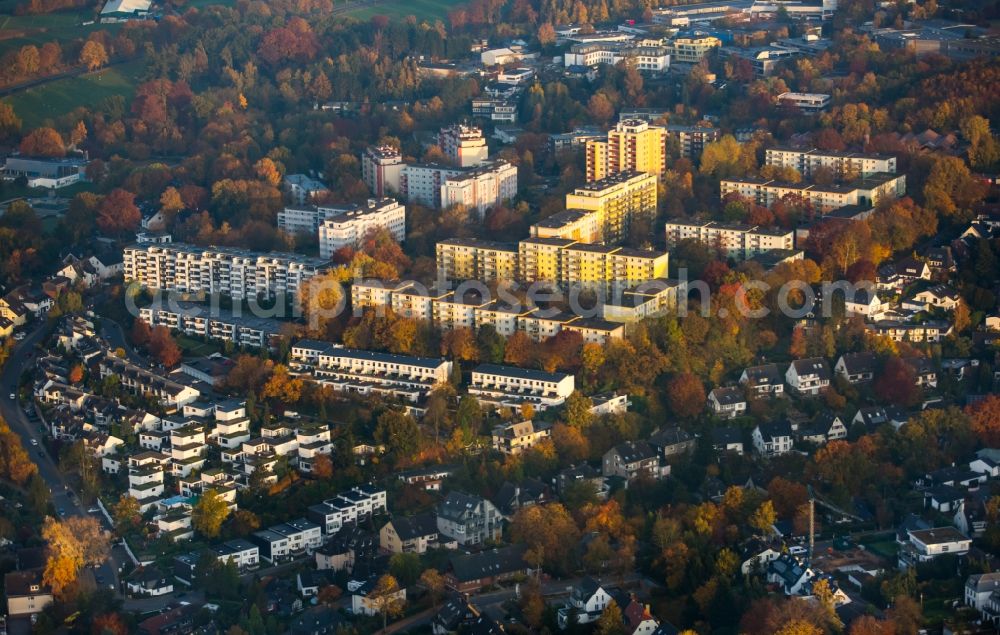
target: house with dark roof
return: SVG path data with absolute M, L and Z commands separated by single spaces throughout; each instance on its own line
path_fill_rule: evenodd
M 404 516 L 398 516 L 391 519 L 379 530 L 379 545 L 382 549 L 391 553 L 413 553 L 422 554 L 437 545 L 438 537 L 437 519 L 435 515 L 427 513 L 408 517 Z
M 860 424 L 864 425 L 869 432 L 873 432 L 881 426 L 885 424 L 890 424 L 896 429 L 905 424 L 909 417 L 906 412 L 896 406 L 890 406 L 886 407 L 878 406 L 872 407 L 864 407 L 860 408 L 851 421 L 851 425 Z
M 668 460 L 673 457 L 691 452 L 695 449 L 696 441 L 691 434 L 677 426 L 671 426 L 658 429 L 649 437 L 649 444 L 659 451 L 663 458 Z
M 801 395 L 816 395 L 830 385 L 831 377 L 829 366 L 825 359 L 817 357 L 796 360 L 791 363 L 785 374 L 785 380 L 792 390 Z
M 908 357 L 903 360 L 912 371 L 914 375 L 914 381 L 917 386 L 935 388 L 938 383 L 937 372 L 931 360 L 925 357 L 914 356 Z
M 434 635 L 452 635 L 463 631 L 477 620 L 480 614 L 478 608 L 468 602 L 464 595 L 454 594 L 440 608 L 431 621 L 431 628 Z
M 554 480 L 557 490 L 560 495 L 565 495 L 567 488 L 574 484 L 584 482 L 592 484 L 599 497 L 607 495 L 607 489 L 605 483 L 605 479 L 600 470 L 597 469 L 586 463 L 580 464 L 566 468 L 558 473 Z
M 4 587 L 7 603 L 7 614 L 11 617 L 27 616 L 38 614 L 53 602 L 53 595 L 50 589 L 42 582 L 42 568 L 36 568 L 27 570 L 13 571 L 4 575 Z
M 835 373 L 849 383 L 854 384 L 858 384 L 870 381 L 873 379 L 877 361 L 875 355 L 870 352 L 869 351 L 854 353 L 847 353 L 841 356 L 836 363 L 834 369 Z
M 173 592 L 173 578 L 164 574 L 156 566 L 150 566 L 140 567 L 131 573 L 126 580 L 126 587 L 130 595 L 134 597 L 155 597 L 169 594 Z
M 744 452 L 743 432 L 738 428 L 731 426 L 725 427 L 718 427 L 712 430 L 712 446 L 715 451 L 719 453 L 730 453 L 742 456 Z
M 787 596 L 801 595 L 805 586 L 816 574 L 811 568 L 800 563 L 797 558 L 788 554 L 783 554 L 769 563 L 767 571 L 767 581 L 772 584 L 778 584 Z
M 809 425 L 805 427 L 801 427 L 798 432 L 798 438 L 803 441 L 821 445 L 830 441 L 844 439 L 847 437 L 847 428 L 839 416 L 834 413 L 828 411 L 824 411 L 817 415 Z
M 558 609 L 558 623 L 561 628 L 567 628 L 571 623 L 580 624 L 588 624 L 598 620 L 613 599 L 609 589 L 602 586 L 600 582 L 588 575 L 572 588 L 570 595 L 563 607 Z
M 746 368 L 742 373 L 739 381 L 740 385 L 748 386 L 751 394 L 756 397 L 780 396 L 784 394 L 784 379 L 777 364 L 770 363 Z
M 508 481 L 503 484 L 493 498 L 495 505 L 505 519 L 510 519 L 519 509 L 548 502 L 551 498 L 548 486 L 536 479 L 526 478 L 516 484 Z
M 195 627 L 194 618 L 201 607 L 185 603 L 171 608 L 159 614 L 149 618 L 139 623 L 138 627 L 140 635 L 188 635 L 194 632 Z
M 967 578 L 964 589 L 964 600 L 965 604 L 981 612 L 990 596 L 995 594 L 1000 593 L 1000 572 L 993 572 L 991 573 L 973 574 Z
M 502 515 L 493 503 L 485 499 L 452 490 L 439 506 L 437 512 L 437 525 L 440 535 L 454 540 L 461 545 L 476 545 L 500 539 L 502 532 Z
M 929 488 L 924 491 L 924 502 L 925 506 L 944 514 L 954 513 L 965 499 L 965 492 L 951 485 L 936 485 Z
M 643 441 L 627 441 L 612 448 L 603 455 L 602 464 L 602 474 L 607 477 L 616 476 L 627 480 L 631 480 L 642 474 L 658 478 L 664 474 L 660 464 L 660 454 L 650 443 Z
M 471 554 L 452 555 L 444 576 L 448 587 L 459 593 L 474 593 L 487 586 L 491 586 L 523 576 L 529 576 L 533 571 L 523 558 L 524 550 L 518 546 L 510 546 Z
M 773 422 L 762 422 L 755 427 L 752 437 L 755 450 L 763 457 L 773 457 L 788 453 L 793 450 L 793 442 L 791 426 L 787 421 L 777 421 Z
M 845 314 L 849 316 L 858 315 L 870 319 L 881 319 L 888 308 L 888 304 L 883 302 L 878 296 L 874 289 L 864 288 L 856 288 L 845 293 L 844 302 Z
M 738 416 L 745 413 L 747 408 L 747 403 L 744 391 L 742 388 L 730 386 L 731 387 L 719 387 L 712 390 L 709 394 L 707 399 L 709 408 L 715 415 L 730 418 Z

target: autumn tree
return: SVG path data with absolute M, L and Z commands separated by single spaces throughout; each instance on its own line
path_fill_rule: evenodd
M 325 480 L 333 477 L 333 463 L 329 456 L 325 454 L 320 454 L 313 460 L 311 473 L 317 478 Z
M 550 571 L 567 573 L 573 570 L 573 551 L 580 533 L 573 519 L 563 505 L 555 502 L 545 505 L 535 505 L 522 508 L 514 515 L 510 525 L 510 534 L 513 541 L 524 545 Z
M 42 530 L 42 537 L 47 545 L 47 559 L 43 574 L 43 582 L 58 596 L 64 595 L 75 582 L 81 569 L 86 565 L 97 565 L 105 560 L 109 551 L 108 541 L 95 518 L 87 517 L 73 517 L 61 522 L 51 517 L 46 517 Z
M 540 45 L 545 47 L 555 43 L 557 35 L 553 26 L 551 23 L 546 22 L 539 27 L 537 36 Z
M 64 141 L 57 131 L 48 127 L 42 127 L 33 130 L 26 135 L 21 141 L 19 148 L 21 154 L 30 157 L 41 157 L 52 158 L 65 157 L 66 151 Z
M 382 616 L 383 624 L 381 632 L 385 632 L 390 617 L 394 618 L 402 615 L 405 607 L 405 596 L 400 597 L 400 585 L 392 575 L 383 574 L 376 582 L 374 587 L 370 590 L 365 598 L 365 603 L 376 613 Z
M 887 359 L 882 370 L 874 382 L 874 390 L 881 400 L 907 407 L 912 407 L 919 402 L 921 395 L 920 387 L 916 385 L 916 378 L 913 368 L 899 357 L 894 356 Z
M 626 630 L 625 623 L 622 612 L 616 601 L 612 599 L 607 605 L 595 625 L 594 635 L 628 635 L 628 630 Z
M 282 364 L 277 364 L 274 368 L 270 378 L 262 389 L 261 396 L 268 399 L 274 399 L 285 404 L 295 404 L 301 397 L 304 384 L 303 380 L 297 377 L 293 377 L 286 366 Z
M 0 141 L 9 141 L 16 137 L 21 131 L 22 121 L 17 115 L 13 107 L 5 102 L 0 102 Z
M 100 204 L 96 221 L 98 228 L 108 236 L 117 236 L 129 232 L 133 232 L 139 227 L 141 219 L 141 212 L 135 204 L 135 195 L 128 191 L 117 187 L 107 195 Z
M 419 584 L 426 589 L 432 601 L 432 605 L 436 608 L 438 603 L 443 595 L 446 585 L 444 577 L 435 568 L 427 568 L 421 574 L 419 578 Z
M 671 410 L 680 418 L 692 418 L 698 415 L 705 407 L 706 397 L 703 384 L 698 377 L 690 373 L 680 373 L 672 378 L 667 385 L 667 400 Z
M 973 431 L 984 446 L 993 448 L 1000 447 L 1000 395 L 990 394 L 966 407 L 965 412 L 970 418 Z
M 148 344 L 149 351 L 156 360 L 166 368 L 171 368 L 177 364 L 181 359 L 182 355 L 179 347 L 170 332 L 169 328 L 163 325 L 157 325 L 151 332 Z
M 172 215 L 176 214 L 184 209 L 185 205 L 179 191 L 174 186 L 169 186 L 164 190 L 159 199 L 160 203 L 161 209 L 165 214 Z
M 772 532 L 772 527 L 777 520 L 777 516 L 772 501 L 766 500 L 756 509 L 749 519 L 749 523 L 760 535 L 768 535 Z
M 91 624 L 91 635 L 128 635 L 129 631 L 128 626 L 119 613 L 105 613 L 95 616 Z
M 107 64 L 108 60 L 108 55 L 102 43 L 96 40 L 88 40 L 84 45 L 81 51 L 80 58 L 80 63 L 86 66 L 88 70 L 93 71 Z
M 979 115 L 974 115 L 965 119 L 961 123 L 962 134 L 969 143 L 968 154 L 969 162 L 974 169 L 986 172 L 992 171 L 1000 160 L 1000 146 L 992 133 L 989 120 Z
M 202 496 L 192 510 L 192 526 L 203 535 L 208 538 L 214 538 L 218 536 L 223 523 L 229 514 L 229 504 L 214 489 L 208 489 Z
M 923 191 L 926 206 L 940 216 L 964 218 L 968 216 L 970 209 L 984 197 L 985 189 L 970 172 L 964 161 L 956 157 L 944 155 L 936 155 L 929 175 L 926 180 Z
M 259 178 L 272 186 L 276 187 L 281 183 L 282 175 L 278 167 L 272 159 L 265 157 L 257 161 L 254 166 L 254 171 Z
M 340 315 L 346 305 L 346 296 L 343 286 L 342 274 L 332 270 L 312 277 L 300 285 L 299 301 L 310 332 L 320 336 L 326 335 L 334 319 Z
M 249 510 L 245 509 L 237 509 L 231 516 L 229 522 L 232 531 L 238 536 L 244 537 L 260 528 L 260 519 L 256 514 Z

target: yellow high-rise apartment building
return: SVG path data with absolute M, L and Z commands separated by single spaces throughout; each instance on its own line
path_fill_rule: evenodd
M 566 209 L 596 212 L 599 216 L 596 222 L 601 229 L 603 241 L 609 243 L 621 240 L 626 237 L 632 219 L 639 215 L 655 216 L 657 208 L 657 174 L 627 170 L 577 188 L 573 192 L 566 195 Z
M 666 166 L 666 131 L 663 127 L 650 126 L 645 120 L 629 119 L 618 123 L 614 129 L 608 131 L 606 140 L 591 140 L 586 143 L 586 176 L 588 182 L 598 181 L 612 175 L 627 171 L 634 171 L 662 175 Z

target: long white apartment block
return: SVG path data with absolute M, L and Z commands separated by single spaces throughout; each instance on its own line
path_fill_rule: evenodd
M 283 294 L 295 297 L 306 280 L 332 267 L 327 260 L 288 253 L 273 252 L 267 253 L 228 247 L 203 247 L 182 243 L 146 244 L 125 247 L 123 253 L 123 269 L 126 282 L 134 282 L 151 289 L 197 294 L 222 294 L 238 300 L 261 297 L 273 297 Z
M 749 199 L 762 206 L 769 206 L 786 196 L 800 197 L 811 204 L 815 210 L 822 214 L 850 205 L 856 205 L 868 208 L 876 206 L 883 200 L 898 198 L 905 194 L 906 186 L 905 175 L 877 173 L 845 185 L 820 185 L 809 183 L 790 183 L 767 179 L 753 177 L 730 179 L 723 179 L 720 183 L 720 196 L 724 197 L 730 194 L 736 194 Z
M 351 349 L 337 345 L 309 340 L 297 342 L 291 349 L 290 363 L 294 371 L 341 392 L 352 392 L 362 394 L 383 393 L 414 401 L 427 394 L 437 386 L 448 381 L 452 368 L 452 362 L 446 360 Z
M 825 151 L 814 149 L 799 149 L 784 147 L 766 149 L 765 159 L 766 165 L 795 168 L 804 178 L 810 178 L 818 168 L 828 168 L 837 176 L 851 174 L 856 176 L 867 177 L 878 173 L 895 174 L 897 170 L 896 156 L 847 152 Z
M 552 373 L 536 370 L 490 364 L 481 364 L 473 370 L 469 393 L 486 403 L 507 407 L 518 407 L 522 404 L 529 404 L 540 410 L 562 404 L 575 388 L 575 381 L 573 375 L 562 373 Z
M 156 305 L 139 308 L 139 317 L 151 326 L 164 326 L 188 335 L 199 336 L 221 341 L 228 341 L 240 346 L 259 348 L 270 346 L 272 339 L 280 334 L 282 322 L 266 318 L 261 318 L 250 315 L 236 315 L 230 310 L 218 308 L 211 310 L 206 306 L 195 303 L 180 302 L 175 305 Z
M 723 223 L 712 221 L 668 221 L 665 226 L 667 246 L 672 246 L 685 239 L 692 239 L 718 249 L 728 257 L 738 260 L 745 260 L 766 252 L 780 249 L 789 250 L 794 248 L 794 234 L 793 230 L 767 229 L 754 226 L 734 223 Z
M 384 227 L 398 243 L 405 240 L 405 207 L 394 199 L 386 198 L 377 201 L 373 199 L 368 201 L 366 205 L 357 205 L 338 214 L 327 217 L 319 223 L 318 231 L 320 258 L 329 258 L 338 250 L 344 247 L 358 247 L 369 232 Z

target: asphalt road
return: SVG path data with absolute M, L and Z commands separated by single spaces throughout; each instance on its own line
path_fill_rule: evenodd
M 28 333 L 23 341 L 17 343 L 0 375 L 0 413 L 13 431 L 21 437 L 22 443 L 30 458 L 37 465 L 40 476 L 50 488 L 53 507 L 65 516 L 88 516 L 86 507 L 72 490 L 57 465 L 44 446 L 45 435 L 39 432 L 38 423 L 31 424 L 18 400 L 10 400 L 11 393 L 16 394 L 22 372 L 32 367 L 35 361 L 35 345 L 43 339 L 46 331 L 45 326 L 41 325 Z M 111 557 L 92 572 L 94 576 L 118 592 L 118 560 L 113 552 Z M 99 520 L 109 529 L 103 516 L 98 516 Z

